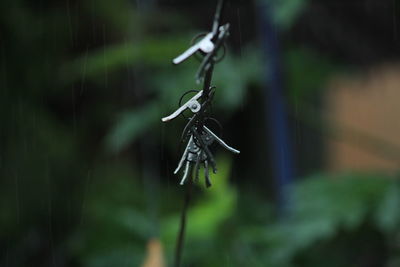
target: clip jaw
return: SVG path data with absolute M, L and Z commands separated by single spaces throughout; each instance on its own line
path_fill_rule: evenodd
M 200 50 L 201 51 L 205 53 L 209 53 L 213 51 L 215 46 L 211 39 L 215 38 L 213 33 L 208 33 L 204 38 L 194 45 L 188 49 L 180 55 L 174 59 L 173 58 L 173 63 L 176 65 L 181 63 Z
M 225 39 L 230 35 L 229 31 L 230 25 L 231 24 L 227 23 L 223 25 L 218 27 L 219 35 L 218 33 L 217 39 L 215 43 L 215 48 L 210 53 L 206 54 L 199 67 L 195 77 L 196 77 L 196 81 L 198 84 L 202 81 L 204 77 L 206 72 L 210 69 L 212 65 L 219 61 L 221 59 L 216 59 L 217 57 L 217 53 L 220 48 L 225 46 L 224 45 Z
M 199 176 L 200 167 L 200 163 L 204 163 L 204 172 L 206 184 L 207 187 L 211 186 L 211 182 L 209 174 L 209 170 L 208 165 L 211 165 L 214 173 L 218 172 L 217 171 L 213 156 L 210 151 L 209 148 L 215 141 L 227 150 L 238 155 L 240 151 L 229 146 L 221 139 L 208 128 L 204 126 L 200 134 L 197 128 L 192 128 L 190 137 L 186 147 L 179 162 L 177 167 L 174 172 L 176 175 L 186 162 L 182 178 L 179 184 L 183 186 L 191 170 L 191 165 L 195 164 L 194 165 L 194 169 L 196 180 Z
M 195 113 L 199 112 L 201 108 L 201 104 L 198 101 L 198 99 L 202 96 L 203 90 L 202 90 L 180 107 L 174 112 L 170 115 L 162 118 L 161 120 L 164 122 L 167 122 L 174 119 L 187 109 L 189 109 L 194 113 Z
M 229 34 L 229 23 L 226 24 L 215 28 L 216 30 L 205 35 L 205 37 L 195 44 L 189 48 L 179 56 L 173 59 L 173 64 L 177 65 L 181 63 L 197 52 L 200 51 L 206 54 L 204 61 L 210 61 L 209 57 L 206 56 L 212 54 L 215 56 L 215 52 L 220 48 L 223 41 Z
M 228 23 L 220 26 L 220 18 L 222 10 L 224 5 L 224 0 L 219 0 L 215 14 L 211 32 L 205 35 L 206 36 L 177 57 L 173 59 L 173 63 L 177 65 L 188 59 L 191 56 L 200 51 L 203 57 L 202 61 L 195 76 L 197 84 L 200 84 L 204 78 L 206 73 L 210 70 L 211 66 L 217 62 L 222 59 L 225 54 L 225 48 L 224 43 L 225 39 L 229 36 L 229 30 L 230 24 Z M 217 53 L 222 46 L 224 48 L 224 52 L 221 58 L 217 60 Z

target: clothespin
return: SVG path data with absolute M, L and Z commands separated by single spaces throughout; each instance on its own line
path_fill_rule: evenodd
M 230 25 L 231 24 L 227 23 L 223 25 L 218 27 L 218 32 L 216 32 L 216 34 L 218 33 L 217 38 L 214 45 L 214 49 L 207 54 L 202 61 L 199 67 L 195 77 L 196 77 L 196 82 L 199 84 L 202 80 L 205 74 L 213 63 L 215 62 L 216 55 L 220 47 L 223 46 L 225 40 L 229 35 L 229 31 Z
M 212 32 L 207 34 L 204 38 L 194 45 L 188 49 L 183 53 L 174 59 L 173 58 L 173 63 L 177 65 L 184 61 L 195 53 L 200 50 L 201 51 L 205 53 L 209 53 L 212 52 L 215 46 L 212 40 L 214 38 L 214 34 Z
M 219 27 L 220 19 L 220 14 L 222 10 L 223 6 L 223 1 L 219 1 L 216 12 L 214 16 L 214 19 L 211 32 L 205 35 L 205 37 L 199 41 L 199 42 L 192 46 L 180 55 L 174 59 L 173 58 L 173 63 L 177 65 L 184 61 L 194 54 L 199 50 L 205 53 L 206 54 L 208 54 L 214 51 L 216 47 L 215 42 L 217 42 L 216 38 L 220 40 L 220 34 L 217 34 L 225 29 L 224 28 L 223 26 Z
M 198 99 L 202 96 L 203 90 L 202 90 L 197 93 L 197 94 L 184 104 L 180 107 L 174 112 L 170 115 L 161 119 L 163 120 L 161 121 L 165 122 L 169 121 L 177 117 L 178 116 L 187 109 L 189 109 L 194 113 L 195 113 L 199 112 L 201 108 L 201 104 L 198 101 Z

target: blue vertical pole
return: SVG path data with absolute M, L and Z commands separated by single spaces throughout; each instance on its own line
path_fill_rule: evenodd
M 288 117 L 286 111 L 283 88 L 282 60 L 278 37 L 278 30 L 271 16 L 271 9 L 266 0 L 257 7 L 258 17 L 258 24 L 265 64 L 264 67 L 264 79 L 265 115 L 267 128 L 270 132 L 270 140 L 269 144 L 270 148 L 276 187 L 279 212 L 282 215 L 286 214 L 289 197 L 287 187 L 293 181 L 294 175 L 294 168 L 292 152 L 292 148 L 289 136 Z

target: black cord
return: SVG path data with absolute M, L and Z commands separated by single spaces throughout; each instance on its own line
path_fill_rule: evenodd
M 212 30 L 212 31 L 215 35 L 217 33 L 220 22 L 220 19 L 221 15 L 224 5 L 225 0 L 219 0 L 216 11 L 214 18 Z
M 187 214 L 190 202 L 192 196 L 193 184 L 193 180 L 191 176 L 186 186 L 186 192 L 185 196 L 184 203 L 181 215 L 179 232 L 176 245 L 174 266 L 176 267 L 180 267 L 181 265 L 181 261 L 183 249 L 185 233 L 186 228 Z
M 190 174 L 190 178 L 186 188 L 186 193 L 183 207 L 181 215 L 180 225 L 179 232 L 176 245 L 175 256 L 175 260 L 174 267 L 181 267 L 181 262 L 185 233 L 187 217 L 187 213 L 189 205 L 191 199 L 193 184 L 192 174 L 192 170 L 189 170 Z M 213 65 L 206 73 L 205 85 L 208 85 L 207 95 L 209 95 L 212 74 L 213 70 Z M 214 161 L 212 160 L 212 164 L 214 172 L 216 170 Z M 201 114 L 197 114 L 190 120 L 196 120 L 195 116 Z M 185 130 L 188 127 L 185 127 L 183 137 L 184 139 L 185 134 Z M 208 154 L 212 157 L 211 153 L 207 150 Z M 206 99 L 207 103 L 211 99 Z M 203 124 L 202 122 L 200 127 L 202 128 Z M 203 121 L 203 118 L 198 119 Z M 203 96 L 205 95 L 203 90 Z M 187 126 L 191 124 L 189 122 Z M 191 127 L 195 127 L 192 124 Z M 206 149 L 208 148 L 204 146 Z M 196 134 L 198 133 L 193 133 Z
M 178 234 L 175 253 L 174 266 L 179 267 L 181 266 L 182 257 L 185 234 L 187 219 L 187 215 L 190 202 L 192 195 L 193 188 L 193 184 L 192 169 L 189 169 L 190 174 L 189 180 L 186 186 L 185 190 L 186 190 L 184 202 L 181 215 L 179 232 Z M 206 71 L 204 79 L 202 99 L 203 101 L 204 110 L 206 110 L 213 96 L 211 84 L 212 76 L 214 68 L 214 52 L 210 55 L 209 65 Z M 204 114 L 195 114 L 190 120 L 186 126 L 184 130 L 183 137 L 187 136 L 185 134 L 189 127 L 193 128 L 193 127 L 197 128 L 197 131 L 202 131 L 205 117 Z M 219 0 L 214 18 L 213 25 L 213 29 L 214 35 L 218 30 L 219 24 L 222 10 L 224 5 L 225 0 Z M 202 144 L 205 148 L 206 152 L 210 158 L 214 173 L 216 170 L 215 164 L 211 154 L 206 146 Z M 225 39 L 224 37 L 223 40 L 219 40 L 216 49 L 218 49 L 220 45 Z M 193 134 L 201 141 L 202 141 L 200 137 L 197 132 Z M 196 126 L 191 123 L 197 121 Z

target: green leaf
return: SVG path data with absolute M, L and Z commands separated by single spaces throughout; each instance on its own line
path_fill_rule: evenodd
M 376 214 L 376 221 L 379 228 L 383 231 L 388 234 L 392 233 L 400 228 L 400 190 L 399 183 L 395 180 L 390 186 L 380 205 L 377 213 Z
M 327 81 L 333 74 L 337 68 L 337 64 L 322 56 L 314 52 L 304 49 L 293 49 L 285 52 L 285 62 L 287 70 L 287 84 L 292 101 L 296 101 L 299 99 L 304 99 L 315 95 L 322 90 Z
M 120 43 L 107 46 L 98 49 L 92 52 L 87 52 L 74 60 L 61 67 L 61 77 L 66 82 L 74 82 L 84 77 L 88 80 L 95 80 L 106 74 L 112 74 L 123 68 L 146 65 L 165 66 L 170 66 L 173 58 L 182 51 L 178 48 L 187 46 L 187 40 L 179 36 L 168 37 L 153 39 L 146 39 L 142 41 L 133 41 Z
M 187 242 L 204 241 L 216 235 L 216 232 L 223 222 L 233 213 L 237 197 L 236 192 L 229 186 L 228 179 L 230 175 L 231 161 L 228 157 L 217 158 L 218 166 L 218 173 L 214 175 L 211 175 L 213 185 L 211 189 L 206 189 L 203 183 L 203 179 L 201 179 L 201 185 L 205 191 L 201 201 L 191 208 L 188 213 L 187 232 L 186 236 Z M 162 239 L 165 244 L 173 244 L 175 241 L 179 226 L 180 214 L 175 214 L 174 216 L 167 218 L 161 223 L 162 227 L 161 231 L 162 235 Z M 199 177 L 204 177 L 201 173 Z
M 240 107 L 240 105 L 244 103 L 249 85 L 256 84 L 260 84 L 262 75 L 261 71 L 263 67 L 263 63 L 260 56 L 260 49 L 250 46 L 243 49 L 240 57 L 228 56 L 219 64 L 215 68 L 215 83 L 217 87 L 216 96 L 216 105 L 221 109 L 226 111 L 229 110 L 234 110 Z
M 275 24 L 283 30 L 286 30 L 292 26 L 299 15 L 303 10 L 307 4 L 307 0 L 259 0 L 263 3 L 270 4 L 271 8 L 270 14 L 272 14 Z
M 107 150 L 115 153 L 120 151 L 125 148 L 133 142 L 137 138 L 142 134 L 146 132 L 150 127 L 160 119 L 160 114 L 159 109 L 157 104 L 153 103 L 146 106 L 136 110 L 130 111 L 126 111 L 121 114 L 117 120 L 114 126 L 110 132 L 105 139 L 105 143 Z

